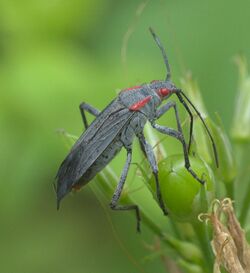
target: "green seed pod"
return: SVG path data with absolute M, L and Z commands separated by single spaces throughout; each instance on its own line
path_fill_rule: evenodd
M 194 123 L 193 139 L 193 143 L 192 147 L 195 151 L 203 160 L 209 164 L 213 164 L 214 158 L 213 154 L 211 154 L 211 144 L 206 131 L 203 124 L 198 119 L 196 115 L 194 115 L 195 122 Z M 203 119 L 206 120 L 208 116 L 201 94 L 198 84 L 192 77 L 191 73 L 189 71 L 181 80 L 182 89 L 185 90 L 185 91 L 190 99 L 199 111 L 200 112 Z
M 195 153 L 207 163 L 215 169 L 219 176 L 222 181 L 228 182 L 232 182 L 236 175 L 235 163 L 233 159 L 232 152 L 232 148 L 229 141 L 228 137 L 222 127 L 215 124 L 210 118 L 207 114 L 201 95 L 197 82 L 193 80 L 191 75 L 189 72 L 182 80 L 182 84 L 183 88 L 187 91 L 189 97 L 199 110 L 210 131 L 215 143 L 217 149 L 219 164 L 219 168 L 216 167 L 215 160 L 214 152 L 212 148 L 211 142 L 205 129 L 201 122 L 194 122 L 194 134 L 193 132 L 194 139 L 192 147 Z
M 219 162 L 219 168 L 214 167 L 219 177 L 223 182 L 232 183 L 236 176 L 236 165 L 232 152 L 232 147 L 230 143 L 229 139 L 222 126 L 218 126 L 208 118 L 207 117 L 206 121 L 211 131 L 216 144 L 218 154 Z M 212 149 L 211 152 L 212 154 Z
M 250 77 L 247 70 L 247 64 L 245 58 L 241 56 L 238 56 L 235 60 L 238 66 L 239 70 L 240 77 L 238 90 L 236 100 L 235 111 L 233 117 L 234 117 L 233 124 L 231 129 L 231 133 L 233 138 L 238 141 L 245 141 L 249 142 L 250 140 Z
M 176 155 L 170 156 L 159 163 L 159 175 L 160 187 L 163 200 L 169 212 L 169 216 L 179 221 L 192 221 L 197 220 L 197 215 L 202 212 L 206 211 L 208 206 L 208 202 L 214 197 L 214 178 L 211 169 L 199 159 L 190 157 L 190 161 L 192 168 L 198 176 L 202 178 L 205 182 L 203 187 L 187 170 L 184 166 L 184 159 L 183 154 L 180 155 Z M 156 199 L 156 190 L 154 177 L 150 177 L 149 184 L 151 189 Z
M 203 124 L 197 120 L 195 120 L 194 126 L 193 139 L 192 148 L 191 146 L 192 151 L 205 161 L 207 163 L 210 165 L 213 165 L 215 161 L 213 152 L 211 148 L 211 143 L 207 133 L 205 129 Z M 207 122 L 207 119 L 209 118 L 204 118 L 204 121 Z

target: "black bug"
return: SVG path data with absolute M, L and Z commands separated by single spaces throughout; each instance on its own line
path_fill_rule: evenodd
M 154 31 L 150 27 L 150 32 L 161 51 L 167 70 L 166 79 L 154 81 L 148 84 L 144 84 L 140 86 L 136 86 L 122 90 L 116 98 L 101 112 L 85 102 L 80 105 L 80 109 L 84 125 L 86 130 L 82 134 L 62 163 L 59 169 L 56 177 L 57 181 L 57 204 L 59 209 L 60 200 L 74 188 L 78 188 L 83 186 L 93 179 L 115 156 L 123 147 L 127 150 L 127 158 L 118 184 L 109 206 L 114 210 L 133 210 L 136 212 L 137 224 L 137 230 L 140 231 L 140 215 L 138 206 L 134 204 L 123 206 L 119 205 L 118 203 L 128 172 L 131 163 L 132 153 L 132 144 L 134 137 L 138 138 L 143 152 L 147 158 L 155 178 L 157 197 L 161 208 L 164 214 L 167 215 L 167 211 L 164 205 L 161 194 L 158 177 L 158 166 L 152 148 L 145 139 L 143 131 L 146 121 L 150 122 L 153 128 L 162 133 L 173 137 L 181 142 L 183 149 L 186 170 L 199 182 L 204 185 L 204 181 L 197 176 L 190 166 L 189 155 L 188 151 L 190 147 L 193 129 L 193 115 L 189 107 L 189 104 L 199 117 L 204 125 L 212 144 L 216 163 L 218 166 L 218 158 L 215 143 L 209 130 L 199 112 L 185 94 L 171 82 L 171 76 L 170 67 L 166 53 Z M 187 146 L 184 137 L 177 109 L 176 103 L 171 101 L 167 102 L 160 107 L 163 101 L 169 98 L 174 93 L 183 105 L 190 116 L 190 123 L 189 142 Z M 156 121 L 171 108 L 174 109 L 177 125 L 177 130 L 156 124 Z M 95 120 L 89 126 L 84 112 L 86 111 L 95 116 Z

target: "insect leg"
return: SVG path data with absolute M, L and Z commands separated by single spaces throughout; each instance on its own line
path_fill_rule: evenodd
M 185 102 L 182 99 L 182 102 L 189 115 L 190 119 L 190 124 L 189 139 L 188 148 L 188 152 L 190 152 L 191 143 L 192 139 L 193 129 L 193 115 L 191 111 Z M 164 105 L 157 111 L 156 115 L 156 119 L 160 118 L 163 114 L 164 114 L 172 107 L 176 107 L 176 103 L 174 102 L 168 102 L 168 103 Z
M 190 130 L 189 137 L 188 152 L 190 152 L 192 138 L 193 128 L 193 115 L 190 109 L 187 104 L 179 94 L 177 94 L 178 97 L 180 101 L 183 105 L 184 107 L 187 111 L 190 117 Z
M 192 170 L 189 159 L 188 151 L 186 142 L 185 141 L 179 117 L 177 108 L 175 103 L 172 103 L 172 105 L 173 109 L 174 107 L 177 124 L 178 131 L 177 129 L 177 131 L 171 128 L 170 128 L 156 124 L 154 121 L 151 121 L 151 126 L 160 132 L 176 138 L 177 139 L 182 143 L 184 155 L 185 165 L 185 167 L 189 172 L 196 180 L 202 184 L 204 184 L 204 181 L 198 177 L 196 173 Z M 163 107 L 159 109 L 159 110 L 156 114 L 157 117 L 160 117 L 164 112 Z M 166 103 L 165 109 L 168 109 L 165 112 L 170 108 L 170 106 L 167 108 L 168 103 L 167 105 Z
M 121 206 L 123 205 L 118 205 L 118 203 L 124 184 L 128 173 L 129 167 L 131 163 L 132 154 L 132 150 L 131 149 L 127 149 L 127 157 L 126 162 L 121 175 L 120 180 L 116 189 L 113 195 L 112 199 L 110 203 L 110 208 L 114 210 L 135 210 L 137 222 L 137 231 L 140 232 L 140 216 L 139 209 L 137 205 L 129 205 Z
M 81 103 L 79 107 L 80 109 L 81 114 L 83 121 L 85 129 L 85 131 L 88 127 L 88 123 L 86 118 L 85 111 L 86 111 L 91 114 L 95 116 L 96 118 L 100 112 L 99 110 L 88 104 L 84 102 L 82 103 Z
M 163 202 L 161 193 L 160 188 L 158 176 L 158 168 L 154 153 L 152 148 L 147 142 L 142 132 L 138 137 L 140 142 L 141 147 L 143 151 L 147 158 L 152 170 L 154 177 L 155 177 L 156 187 L 157 198 L 159 202 L 161 208 L 164 214 L 165 215 L 169 214 L 168 213 Z

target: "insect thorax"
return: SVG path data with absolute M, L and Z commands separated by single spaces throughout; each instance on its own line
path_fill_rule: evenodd
M 134 105 L 139 102 L 144 100 L 145 98 L 150 97 L 150 99 L 147 104 L 138 110 L 143 113 L 147 116 L 148 119 L 153 118 L 157 107 L 161 104 L 161 100 L 153 88 L 151 88 L 151 84 L 145 84 L 138 88 L 137 86 L 135 89 L 125 89 L 124 91 L 120 92 L 119 97 L 120 102 L 126 107 L 130 109 L 131 106 Z

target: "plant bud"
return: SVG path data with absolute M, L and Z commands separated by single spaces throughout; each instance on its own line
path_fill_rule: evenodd
M 187 261 L 189 261 L 196 264 L 201 264 L 202 262 L 203 256 L 201 250 L 193 243 L 177 239 L 176 238 L 172 236 L 166 235 L 165 240 L 178 252 L 181 257 Z
M 237 95 L 236 100 L 235 109 L 233 117 L 234 117 L 233 124 L 231 130 L 232 137 L 236 140 L 241 141 L 245 141 L 249 142 L 250 140 L 250 77 L 247 70 L 247 66 L 245 58 L 241 56 L 235 57 L 235 61 L 238 66 L 240 77 Z
M 217 125 L 213 122 L 212 122 L 210 118 L 206 118 L 206 122 L 210 129 L 216 145 L 218 156 L 219 164 L 219 168 L 214 167 L 220 179 L 224 182 L 231 183 L 235 179 L 236 175 L 236 163 L 233 156 L 232 149 L 229 139 L 226 133 L 222 127 Z M 213 152 L 211 148 L 211 153 Z
M 197 115 L 193 115 L 194 117 L 194 122 L 193 141 L 194 145 L 193 146 L 195 151 L 206 163 L 211 164 L 213 163 L 214 159 L 213 153 L 212 155 L 211 152 L 211 144 L 206 131 L 202 122 L 198 119 Z M 203 102 L 203 101 L 200 90 L 197 83 L 192 77 L 191 73 L 190 72 L 185 75 L 181 80 L 182 89 L 185 91 L 189 98 L 195 106 L 199 111 L 203 119 L 206 121 L 206 120 L 208 116 L 207 111 Z
M 201 266 L 191 263 L 190 263 L 182 259 L 178 259 L 177 261 L 177 265 L 178 265 L 185 271 L 183 272 L 192 273 L 203 273 L 204 271 Z

